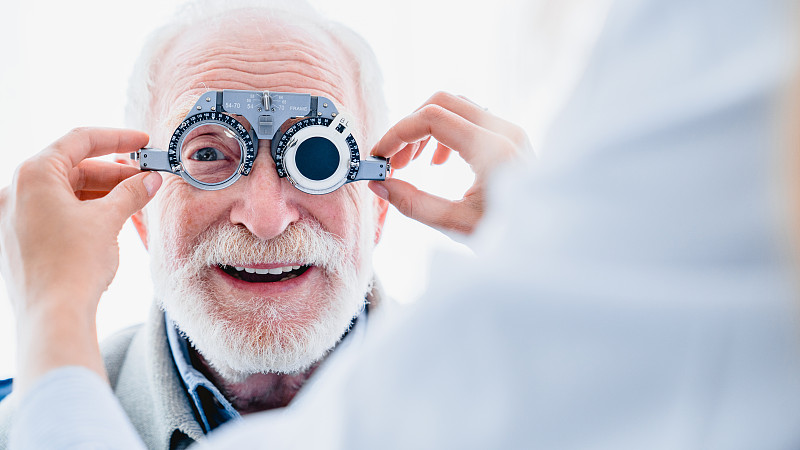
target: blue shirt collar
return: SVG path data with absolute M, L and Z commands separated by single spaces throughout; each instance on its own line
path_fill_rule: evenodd
M 165 312 L 167 337 L 173 358 L 188 395 L 192 401 L 192 405 L 205 433 L 209 432 L 218 426 L 230 420 L 237 420 L 241 418 L 239 413 L 210 380 L 192 365 L 189 353 L 187 340 L 179 335 L 177 327 Z
M 168 343 L 175 363 L 188 395 L 192 402 L 193 408 L 205 433 L 207 433 L 226 422 L 241 419 L 241 415 L 208 378 L 192 365 L 186 338 L 180 335 L 177 327 L 165 312 L 166 331 Z M 342 340 L 361 342 L 365 333 L 368 308 L 365 307 Z M 352 346 L 353 342 L 340 342 L 336 348 Z

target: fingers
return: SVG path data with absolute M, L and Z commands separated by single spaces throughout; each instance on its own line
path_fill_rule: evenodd
M 97 191 L 108 192 L 122 181 L 141 172 L 140 170 L 132 166 L 112 162 L 97 160 L 85 160 L 80 163 L 69 173 L 69 181 L 74 191 Z
M 104 203 L 106 207 L 111 215 L 111 220 L 116 220 L 120 228 L 127 219 L 136 212 L 142 209 L 152 198 L 161 185 L 162 181 L 161 175 L 156 172 L 150 172 L 148 173 L 142 173 L 126 179 L 121 182 L 115 187 L 105 196 L 97 201 Z
M 55 156 L 65 161 L 69 168 L 76 167 L 83 159 L 114 153 L 132 152 L 147 145 L 149 139 L 146 133 L 133 130 L 100 128 L 76 128 L 56 141 L 42 152 L 42 156 Z
M 491 113 L 487 110 L 466 97 L 461 95 L 455 95 L 445 92 L 440 91 L 432 95 L 423 105 L 432 104 L 438 105 L 457 114 L 466 120 L 496 133 L 504 136 L 513 142 L 516 146 L 523 147 L 528 141 L 528 137 L 524 130 L 517 125 L 500 118 Z
M 376 145 L 372 153 L 377 156 L 393 157 L 393 167 L 403 168 L 413 158 L 405 146 L 433 137 L 446 147 L 457 151 L 468 163 L 482 167 L 486 166 L 489 158 L 495 158 L 499 155 L 512 155 L 515 151 L 514 144 L 507 138 L 466 120 L 457 114 L 438 105 L 427 105 L 401 120 L 386 133 Z M 492 149 L 491 152 L 481 150 Z M 397 154 L 403 150 L 403 154 Z
M 476 170 L 490 169 L 497 162 L 510 158 L 523 150 L 531 147 L 526 133 L 519 126 L 499 118 L 465 97 L 453 95 L 445 92 L 437 92 L 413 113 L 393 126 L 373 149 L 371 154 L 392 158 L 394 167 L 403 168 L 411 161 L 419 157 L 423 149 L 431 138 L 437 139 L 439 144 L 432 160 L 432 164 L 443 164 L 454 150 L 458 151 Z
M 428 137 L 416 145 L 416 147 L 413 158 L 411 159 L 416 159 L 420 156 L 424 149 L 428 144 L 432 137 Z
M 448 159 L 453 150 L 447 147 L 440 143 L 438 143 L 436 150 L 433 155 L 431 163 L 438 165 L 445 163 Z
M 396 179 L 388 179 L 384 181 L 370 181 L 368 186 L 379 196 L 387 200 L 405 216 L 438 229 L 448 231 L 455 231 L 467 234 L 472 232 L 483 213 L 483 206 L 482 199 L 478 196 L 463 199 L 459 202 L 455 202 L 421 191 L 412 185 L 404 181 Z
M 371 151 L 374 156 L 391 157 L 393 169 L 401 169 L 420 156 L 430 139 L 435 139 L 437 144 L 431 160 L 431 164 L 444 164 L 455 151 L 468 163 L 475 174 L 475 182 L 460 201 L 451 201 L 423 192 L 406 182 L 395 179 L 388 179 L 384 182 L 370 182 L 369 187 L 378 195 L 386 199 L 406 216 L 436 228 L 470 233 L 483 215 L 486 176 L 499 164 L 516 156 L 531 146 L 527 136 L 521 128 L 496 116 L 464 97 L 438 92 L 413 113 L 402 119 L 387 131 Z
M 500 118 L 491 113 L 485 108 L 478 105 L 462 95 L 455 96 L 451 94 L 443 92 L 438 92 L 428 101 L 434 101 L 443 106 L 454 111 L 466 119 L 471 121 L 494 132 L 505 136 L 511 140 L 514 144 L 521 146 L 528 140 L 527 135 L 523 129 L 517 125 Z

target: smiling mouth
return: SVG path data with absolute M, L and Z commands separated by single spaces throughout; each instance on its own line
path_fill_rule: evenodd
M 298 277 L 307 271 L 311 266 L 306 265 L 300 266 L 289 266 L 267 269 L 260 269 L 244 267 L 224 265 L 217 265 L 221 270 L 232 277 L 246 282 L 255 283 L 268 283 L 286 281 Z

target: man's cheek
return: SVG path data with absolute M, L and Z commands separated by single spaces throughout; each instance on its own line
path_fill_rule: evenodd
M 332 212 L 328 219 L 329 225 L 328 229 L 336 234 L 349 243 L 353 243 L 358 241 L 361 225 L 363 224 L 365 211 L 363 207 L 365 196 L 363 191 L 357 183 L 353 183 L 344 186 L 334 193 L 335 197 L 331 197 L 331 205 L 336 205 L 328 210 Z
M 196 245 L 198 230 L 203 229 L 201 220 L 208 216 L 201 202 L 192 201 L 191 195 L 187 195 L 185 183 L 180 180 L 171 180 L 166 189 L 162 189 L 156 206 L 158 213 L 154 220 L 158 222 L 151 224 L 159 229 L 165 244 L 171 246 L 176 257 L 186 257 L 190 255 L 190 250 Z

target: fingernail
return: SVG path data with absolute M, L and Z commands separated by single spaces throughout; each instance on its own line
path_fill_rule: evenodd
M 152 172 L 143 179 L 143 183 L 145 187 L 149 197 L 152 197 L 160 185 L 161 181 L 161 176 L 156 172 Z
M 368 186 L 377 196 L 385 200 L 388 200 L 389 195 L 388 191 L 381 183 L 375 182 L 369 182 Z

